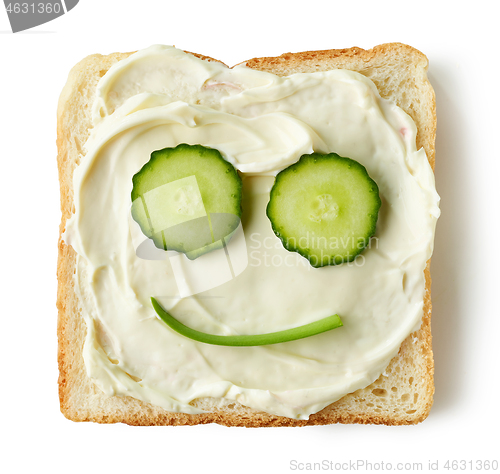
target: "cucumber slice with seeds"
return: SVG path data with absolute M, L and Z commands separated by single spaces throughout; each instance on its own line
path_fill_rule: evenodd
M 241 216 L 242 181 L 235 168 L 221 156 L 219 151 L 199 145 L 181 144 L 174 148 L 167 148 L 153 152 L 150 159 L 133 178 L 132 201 L 132 216 L 146 236 L 152 239 L 156 247 L 166 250 L 174 250 L 185 253 L 189 258 L 193 259 L 217 248 L 222 248 L 239 224 Z
M 270 195 L 267 211 L 274 232 L 281 240 L 285 249 L 298 253 L 307 258 L 313 267 L 320 267 L 350 262 L 368 246 L 370 239 L 374 234 L 381 202 L 377 185 L 369 176 L 364 166 L 354 160 L 342 157 L 334 153 L 324 155 L 314 153 L 309 155 L 303 155 L 298 162 L 278 173 Z

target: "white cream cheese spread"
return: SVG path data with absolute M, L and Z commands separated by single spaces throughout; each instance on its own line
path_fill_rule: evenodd
M 439 211 L 433 173 L 423 149 L 416 150 L 416 128 L 411 118 L 394 104 L 381 98 L 371 80 L 346 69 L 280 77 L 241 65 L 230 69 L 219 63 L 204 61 L 169 46 L 154 46 L 138 52 L 114 65 L 100 80 L 93 109 L 93 126 L 86 153 L 74 174 L 75 213 L 68 222 L 64 238 L 77 252 L 76 288 L 88 329 L 83 354 L 88 375 L 107 395 L 128 395 L 175 412 L 200 413 L 190 402 L 201 397 L 222 397 L 265 412 L 303 420 L 346 394 L 368 385 L 380 376 L 406 337 L 421 324 L 425 284 L 424 268 L 432 253 L 435 225 Z M 182 143 L 199 144 L 218 149 L 240 172 L 244 185 L 242 226 L 246 245 L 246 266 L 219 286 L 189 295 L 181 289 L 170 258 L 147 260 L 137 256 L 130 220 L 132 178 L 149 159 L 153 151 Z M 265 211 L 275 174 L 310 152 L 334 152 L 361 162 L 378 185 L 382 202 L 375 236 L 370 246 L 352 263 L 315 269 L 302 257 L 286 251 L 273 233 Z M 297 341 L 261 347 L 222 347 L 195 342 L 174 332 L 157 317 L 150 301 L 153 295 L 169 312 L 186 325 L 211 334 L 261 334 L 295 327 L 338 313 L 344 327 Z

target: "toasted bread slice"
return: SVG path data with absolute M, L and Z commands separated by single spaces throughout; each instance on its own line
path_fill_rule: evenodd
M 59 390 L 61 410 L 66 417 L 74 421 L 92 421 L 102 423 L 121 422 L 132 425 L 188 425 L 214 423 L 230 426 L 262 427 L 267 426 L 299 426 L 338 423 L 352 423 L 397 425 L 418 423 L 426 418 L 431 408 L 434 389 L 430 323 L 431 313 L 429 260 L 425 271 L 426 283 L 423 323 L 418 331 L 410 335 L 403 343 L 398 354 L 379 378 L 369 386 L 346 396 L 305 420 L 296 420 L 253 410 L 232 401 L 217 399 L 198 399 L 191 403 L 207 412 L 197 415 L 173 413 L 130 397 L 107 396 L 87 377 L 82 354 L 86 331 L 79 302 L 74 290 L 73 276 L 75 269 L 76 253 L 59 238 L 58 289 Z M 397 43 L 379 45 L 369 51 L 357 48 L 284 54 L 278 57 L 252 59 L 244 63 L 249 67 L 283 76 L 295 73 L 347 69 L 361 73 L 373 81 L 382 96 L 394 102 L 412 117 L 418 129 L 417 148 L 425 148 L 430 164 L 434 169 L 436 121 L 434 92 L 426 76 L 428 61 L 424 54 L 409 46 Z M 73 68 L 59 100 L 57 137 L 62 217 L 60 233 L 64 232 L 66 222 L 73 212 L 73 172 L 85 152 L 83 147 L 92 128 L 91 109 L 98 81 L 114 63 L 128 57 L 130 53 L 116 53 L 107 56 L 93 55 L 84 59 Z M 216 61 L 205 56 L 195 55 L 205 60 Z

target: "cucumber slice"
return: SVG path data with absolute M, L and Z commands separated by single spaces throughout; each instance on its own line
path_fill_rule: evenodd
M 270 195 L 267 211 L 274 232 L 280 239 L 287 250 L 297 252 L 309 260 L 312 267 L 321 267 L 327 265 L 335 265 L 351 261 L 366 248 L 375 232 L 381 202 L 377 185 L 369 176 L 364 166 L 352 159 L 341 157 L 334 153 L 324 155 L 315 153 L 308 155 L 303 155 L 299 161 L 278 173 Z
M 181 144 L 174 148 L 167 148 L 153 152 L 150 159 L 133 178 L 132 201 L 132 216 L 146 236 L 152 239 L 156 247 L 165 250 L 174 250 L 185 253 L 189 258 L 193 259 L 215 249 L 222 248 L 239 224 L 241 215 L 242 181 L 235 168 L 223 158 L 219 151 L 199 145 Z

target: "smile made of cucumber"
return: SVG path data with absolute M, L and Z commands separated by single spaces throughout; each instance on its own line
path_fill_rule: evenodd
M 238 346 L 242 347 L 268 345 L 288 342 L 309 337 L 343 326 L 341 319 L 336 314 L 308 324 L 291 329 L 270 333 L 255 335 L 240 335 L 230 336 L 214 335 L 201 332 L 184 325 L 164 310 L 154 297 L 150 297 L 153 307 L 160 318 L 164 322 L 172 329 L 178 333 L 190 339 L 203 343 L 224 346 Z

